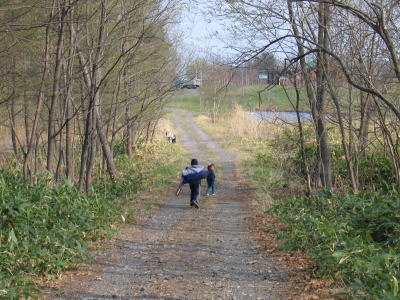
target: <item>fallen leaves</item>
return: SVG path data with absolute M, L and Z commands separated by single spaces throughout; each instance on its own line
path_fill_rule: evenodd
M 272 217 L 262 213 L 255 213 L 249 220 L 252 234 L 261 246 L 263 253 L 283 270 L 288 276 L 288 283 L 285 290 L 281 293 L 291 300 L 341 299 L 333 296 L 336 291 L 334 288 L 334 281 L 321 280 L 315 272 L 315 267 L 306 253 L 299 251 L 281 251 L 281 245 L 277 239 L 276 235 L 283 226 Z M 254 260 L 248 263 L 256 263 Z

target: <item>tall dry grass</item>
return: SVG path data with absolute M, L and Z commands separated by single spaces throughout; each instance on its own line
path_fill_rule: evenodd
M 260 140 L 266 142 L 270 141 L 278 135 L 282 133 L 282 131 L 290 127 L 290 125 L 279 121 L 256 120 L 251 118 L 250 115 L 239 106 L 232 112 L 221 117 L 217 122 L 213 124 L 211 118 L 204 115 L 197 116 L 196 121 L 203 126 L 213 134 L 220 136 L 223 136 L 228 139 L 253 140 Z
M 12 146 L 11 133 L 11 129 L 7 126 L 0 126 L 0 152 L 12 152 L 13 150 Z M 26 144 L 26 136 L 25 129 L 23 125 L 17 122 L 15 132 L 17 136 L 20 143 L 24 145 Z
M 250 118 L 249 114 L 238 106 L 230 116 L 228 120 L 231 133 L 235 137 L 249 139 L 259 139 L 265 141 L 269 141 L 282 132 L 288 125 L 281 122 L 269 121 L 263 120 L 261 121 Z

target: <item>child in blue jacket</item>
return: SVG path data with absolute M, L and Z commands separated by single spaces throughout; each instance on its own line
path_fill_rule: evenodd
M 208 196 L 211 195 L 215 195 L 215 181 L 216 177 L 215 172 L 215 168 L 214 164 L 209 164 L 208 167 L 207 183 L 208 185 L 206 192 L 207 197 Z
M 199 208 L 200 192 L 201 179 L 205 178 L 209 171 L 204 170 L 203 166 L 199 165 L 197 159 L 191 159 L 191 165 L 183 170 L 182 171 L 182 178 L 177 190 L 176 195 L 179 195 L 181 189 L 184 184 L 189 183 L 190 188 L 191 192 L 190 205 L 196 207 L 194 208 Z

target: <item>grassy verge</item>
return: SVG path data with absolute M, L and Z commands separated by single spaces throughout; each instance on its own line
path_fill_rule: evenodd
M 293 111 L 293 107 L 288 100 L 283 86 L 275 86 L 267 91 L 262 92 L 259 97 L 258 92 L 263 90 L 265 87 L 265 85 L 255 85 L 253 86 L 242 86 L 244 87 L 237 86 L 228 88 L 227 95 L 228 98 L 233 98 L 237 100 L 237 104 L 241 105 L 244 109 L 254 111 L 252 110 L 279 111 Z M 295 99 L 295 90 L 291 87 L 286 87 L 286 91 L 293 100 Z M 305 111 L 309 110 L 308 106 L 306 105 L 306 101 L 302 101 L 301 105 L 300 110 Z
M 203 111 L 203 109 L 200 102 L 200 95 L 192 95 L 194 96 L 185 97 L 171 98 L 171 100 L 169 100 L 168 106 L 174 108 L 182 109 L 194 112 L 195 113 L 199 113 Z
M 261 100 L 258 94 L 258 92 L 264 89 L 266 85 L 255 85 L 242 87 L 236 86 L 229 86 L 226 90 L 222 91 L 220 95 L 222 99 L 219 105 L 219 112 L 223 114 L 230 113 L 235 106 L 240 105 L 244 110 L 251 111 L 258 110 L 271 111 L 293 111 L 293 107 L 288 100 L 284 88 L 281 86 L 276 86 L 269 90 L 261 93 Z M 177 97 L 170 100 L 169 106 L 171 107 L 183 109 L 191 111 L 195 113 L 204 113 L 212 110 L 212 101 L 206 101 L 206 97 L 210 93 L 205 86 L 204 88 L 199 90 L 199 93 L 191 96 L 184 96 L 184 94 L 177 94 Z M 294 101 L 295 98 L 295 93 L 294 89 L 290 87 L 286 87 L 287 92 Z M 309 107 L 306 105 L 307 101 L 302 101 L 300 109 L 302 111 L 309 111 Z
M 171 182 L 184 160 L 183 151 L 178 146 L 159 141 L 154 145 L 136 149 L 136 157 L 116 156 L 116 163 L 120 172 L 118 180 L 113 182 L 105 178 L 97 180 L 91 196 L 83 195 L 70 183 L 66 181 L 59 185 L 52 182 L 51 178 L 43 175 L 34 186 L 23 180 L 21 174 L 10 169 L 0 171 L 0 217 L 0 298 L 14 299 L 34 295 L 37 291 L 33 278 L 37 276 L 45 276 L 49 279 L 56 277 L 60 272 L 74 263 L 80 262 L 88 257 L 88 242 L 104 238 L 112 234 L 111 224 L 121 222 L 134 222 L 141 209 L 146 209 L 146 202 L 133 209 L 130 204 L 138 191 L 151 189 Z

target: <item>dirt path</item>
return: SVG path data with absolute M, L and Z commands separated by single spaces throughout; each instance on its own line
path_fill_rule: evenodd
M 189 207 L 188 187 L 184 188 L 179 198 L 172 195 L 157 195 L 171 198 L 150 219 L 143 224 L 130 236 L 124 236 L 114 241 L 112 248 L 101 255 L 96 255 L 96 263 L 103 266 L 97 273 L 88 278 L 64 288 L 65 292 L 60 292 L 52 299 L 285 299 L 277 294 L 285 285 L 285 277 L 261 251 L 249 233 L 246 219 L 249 215 L 246 202 L 245 191 L 240 188 L 236 178 L 235 157 L 223 149 L 195 124 L 190 113 L 176 109 L 174 119 L 178 132 L 178 141 L 204 164 L 213 161 L 222 169 L 217 182 L 217 196 L 211 197 L 202 196 L 199 210 Z

